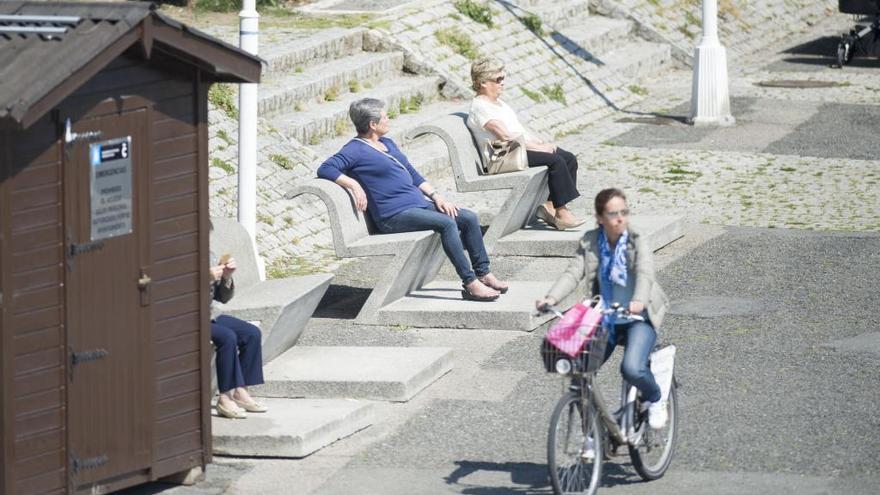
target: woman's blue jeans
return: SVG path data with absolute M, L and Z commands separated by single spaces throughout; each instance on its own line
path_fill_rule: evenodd
M 644 401 L 657 402 L 661 397 L 661 391 L 648 365 L 648 360 L 656 341 L 656 332 L 649 322 L 635 321 L 628 323 L 612 326 L 605 354 L 606 361 L 613 352 L 617 344 L 625 345 L 625 350 L 621 367 L 621 373 L 626 381 L 634 386 L 641 392 Z
M 457 217 L 452 217 L 437 210 L 433 202 L 428 207 L 422 208 L 415 207 L 403 211 L 379 223 L 378 228 L 383 233 L 398 233 L 425 230 L 432 230 L 441 234 L 441 242 L 447 256 L 452 263 L 463 284 L 467 285 L 478 277 L 489 273 L 489 261 L 483 241 L 481 228 L 476 214 L 469 210 L 459 208 Z

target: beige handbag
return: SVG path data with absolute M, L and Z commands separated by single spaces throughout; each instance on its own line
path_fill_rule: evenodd
M 521 135 L 509 140 L 486 140 L 487 154 L 489 158 L 487 173 L 491 175 L 527 170 L 528 163 L 524 137 Z

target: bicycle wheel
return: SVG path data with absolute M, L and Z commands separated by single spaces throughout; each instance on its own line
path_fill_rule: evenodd
M 589 400 L 586 404 L 578 393 L 569 392 L 560 399 L 552 413 L 548 437 L 548 467 L 554 493 L 558 495 L 571 494 L 595 494 L 599 486 L 601 476 L 603 448 L 602 425 L 593 412 L 593 407 Z
M 629 445 L 629 451 L 634 468 L 643 479 L 647 481 L 655 480 L 663 476 L 671 462 L 676 442 L 678 411 L 676 385 L 673 378 L 668 398 L 667 407 L 669 418 L 665 428 L 658 430 L 651 429 L 648 424 L 647 411 L 637 412 L 636 424 L 641 432 L 641 439 L 636 446 Z

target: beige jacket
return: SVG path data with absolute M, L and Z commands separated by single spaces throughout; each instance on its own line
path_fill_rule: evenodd
M 651 323 L 658 332 L 669 306 L 669 299 L 654 278 L 653 253 L 645 243 L 645 239 L 630 228 L 627 249 L 627 266 L 631 274 L 636 274 L 630 282 L 635 284 L 632 300 L 642 302 L 646 306 Z M 586 294 L 588 298 L 598 294 L 598 273 L 599 257 L 598 238 L 599 228 L 586 232 L 580 241 L 576 256 L 571 261 L 565 271 L 554 284 L 547 295 L 555 300 L 560 301 L 574 290 L 582 279 L 586 281 Z

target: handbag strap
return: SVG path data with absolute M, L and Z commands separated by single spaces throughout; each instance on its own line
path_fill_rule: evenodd
M 362 142 L 371 148 L 381 153 L 392 160 L 398 165 L 402 168 L 409 173 L 406 167 L 395 157 L 388 152 L 382 150 L 376 147 L 372 144 L 366 140 L 362 138 L 357 137 L 352 139 Z

